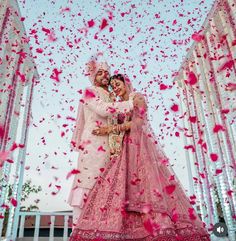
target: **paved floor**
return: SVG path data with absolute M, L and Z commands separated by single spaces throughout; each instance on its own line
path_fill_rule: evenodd
M 33 238 L 29 237 L 23 237 L 25 238 L 19 238 L 15 240 L 17 241 L 33 241 Z M 47 237 L 41 237 L 37 240 L 40 241 L 49 241 L 49 238 Z M 60 238 L 56 237 L 52 240 L 55 241 L 63 241 L 63 238 Z
M 235 240 L 230 240 L 227 238 L 221 238 L 214 236 L 212 236 L 211 239 L 211 241 L 233 241 Z M 23 237 L 25 238 L 19 238 L 15 241 L 33 241 L 33 238 L 27 237 Z M 49 241 L 49 238 L 45 237 L 45 238 L 42 237 L 37 240 L 39 241 Z M 53 241 L 63 241 L 63 238 L 54 238 Z
M 236 241 L 236 240 L 230 240 L 230 239 L 226 237 L 224 238 L 216 237 L 215 235 L 211 235 L 211 241 Z M 32 241 L 34 240 L 33 237 L 26 237 L 22 238 L 17 238 L 16 241 Z M 47 237 L 41 237 L 37 239 L 39 240 L 37 241 L 49 241 L 49 238 Z M 52 240 L 55 241 L 63 241 L 63 238 L 60 237 L 56 237 Z M 2 239 L 2 241 L 7 241 L 3 239 Z

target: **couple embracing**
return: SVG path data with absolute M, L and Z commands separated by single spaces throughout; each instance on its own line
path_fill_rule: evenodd
M 72 149 L 79 152 L 77 171 L 69 197 L 68 202 L 73 208 L 73 226 L 70 241 L 82 240 L 105 241 L 119 240 L 160 241 L 210 241 L 209 236 L 201 220 L 191 205 L 180 182 L 171 167 L 167 158 L 155 136 L 148 120 L 148 109 L 144 95 L 135 92 L 130 81 L 126 76 L 119 74 L 110 77 L 110 70 L 106 62 L 99 62 L 94 59 L 88 63 L 88 76 L 94 86 L 84 90 L 84 95 L 79 104 L 76 124 L 71 143 Z

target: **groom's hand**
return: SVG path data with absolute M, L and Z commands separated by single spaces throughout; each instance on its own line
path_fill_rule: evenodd
M 92 133 L 93 134 L 99 136 L 108 135 L 109 133 L 109 127 L 107 126 L 100 126 L 102 127 L 93 130 Z

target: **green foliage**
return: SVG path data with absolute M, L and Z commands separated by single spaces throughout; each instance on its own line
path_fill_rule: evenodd
M 31 180 L 28 180 L 23 184 L 22 188 L 20 205 L 25 201 L 28 199 L 31 194 L 36 194 L 42 191 L 42 187 L 40 186 L 33 185 Z M 39 210 L 38 206 L 36 205 L 30 205 L 28 206 L 20 206 L 20 211 L 34 211 Z M 4 216 L 3 232 L 3 236 L 5 234 L 9 216 L 9 210 L 7 209 Z M 8 195 L 7 199 L 9 203 L 12 196 L 13 192 L 13 184 L 7 184 L 8 190 Z

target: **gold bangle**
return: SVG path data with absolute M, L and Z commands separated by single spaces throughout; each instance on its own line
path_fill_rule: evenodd
M 119 125 L 116 125 L 116 132 L 118 135 L 119 131 Z
M 114 125 L 112 129 L 112 131 L 115 135 L 116 133 L 116 126 L 118 125 Z

